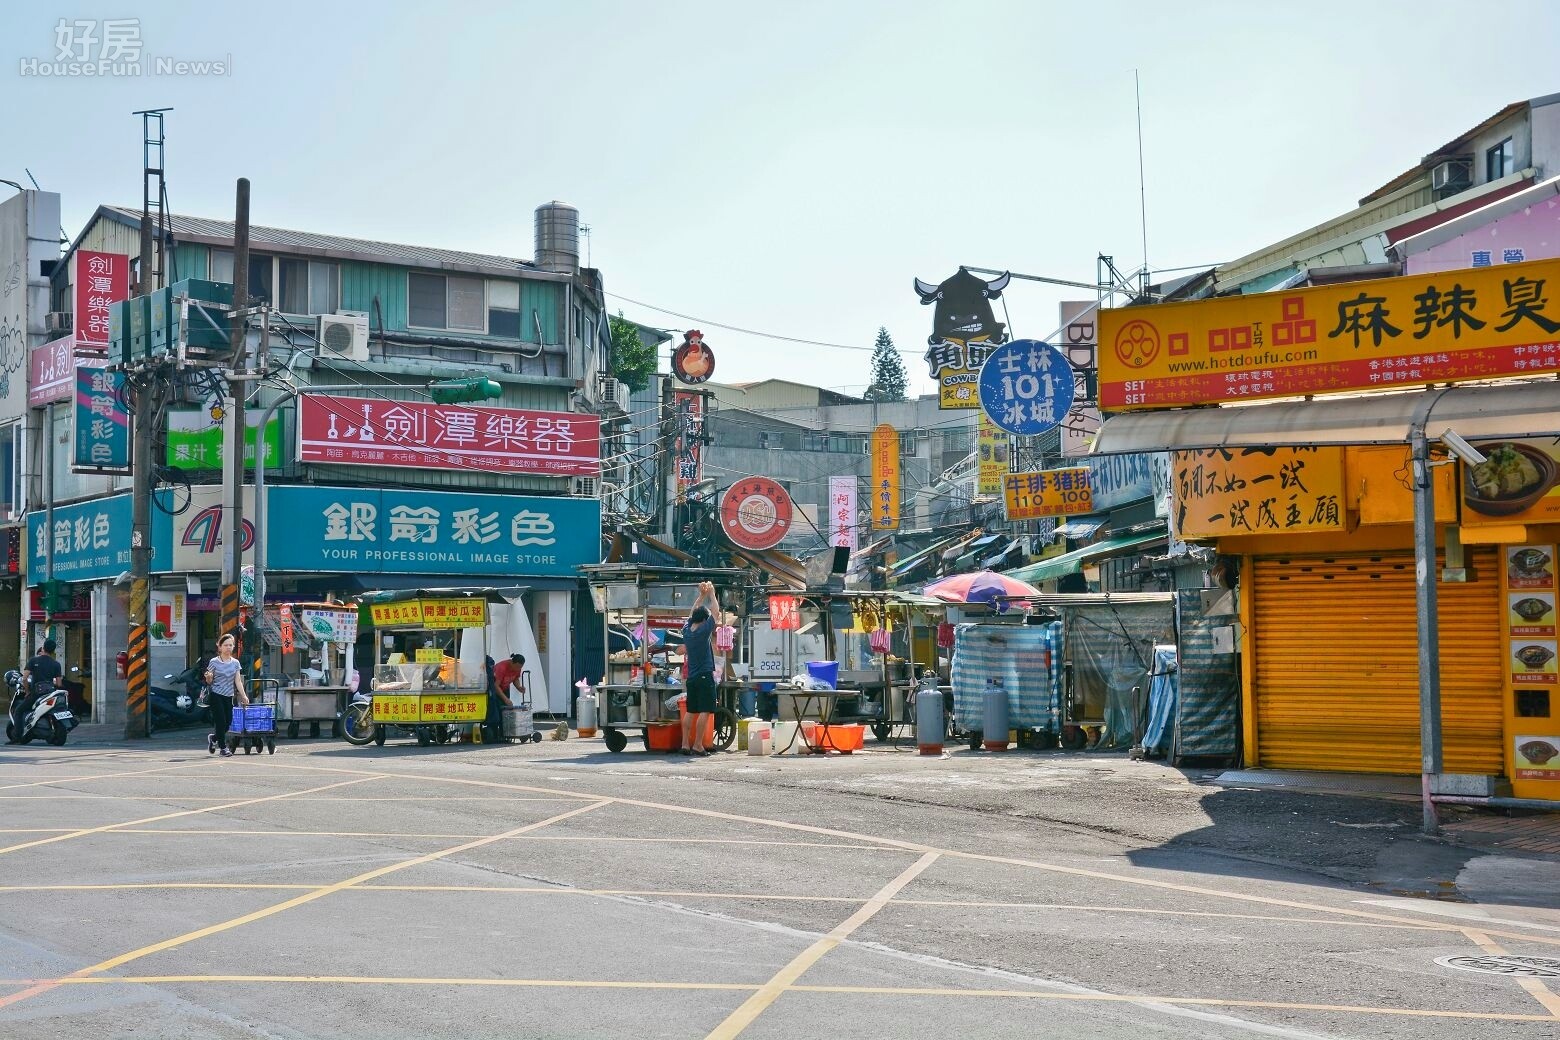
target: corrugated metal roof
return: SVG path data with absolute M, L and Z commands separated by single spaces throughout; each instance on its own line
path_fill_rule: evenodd
M 467 269 L 514 275 L 544 273 L 531 262 L 515 258 L 369 240 L 276 228 L 251 224 L 250 233 L 251 247 L 257 250 L 323 255 L 418 267 Z M 175 214 L 168 214 L 167 225 L 175 239 L 221 245 L 232 242 L 234 222 Z M 99 207 L 99 214 L 137 228 L 140 224 L 140 209 L 106 205 Z
M 1360 200 L 1362 206 L 1390 194 L 1410 183 L 1441 159 L 1454 154 L 1457 147 L 1480 133 L 1528 107 L 1531 102 L 1524 100 L 1508 104 L 1494 114 L 1422 158 L 1416 166 L 1402 173 Z

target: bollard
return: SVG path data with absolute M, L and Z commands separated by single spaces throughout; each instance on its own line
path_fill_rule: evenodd
M 1008 750 L 1009 722 L 1009 706 L 1006 692 L 997 679 L 993 678 L 989 681 L 984 695 L 983 712 L 983 745 L 985 750 L 995 752 Z

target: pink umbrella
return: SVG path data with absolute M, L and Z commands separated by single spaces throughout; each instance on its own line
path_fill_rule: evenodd
M 956 603 L 994 602 L 1001 596 L 1019 597 L 1041 595 L 1040 590 L 1025 582 L 988 570 L 947 577 L 925 586 L 924 593 L 945 602 Z

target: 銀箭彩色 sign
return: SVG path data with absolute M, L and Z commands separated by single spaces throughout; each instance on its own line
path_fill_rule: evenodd
M 1108 410 L 1169 408 L 1268 398 L 1357 391 L 1560 372 L 1560 261 L 1548 260 L 1153 306 L 1100 311 L 1099 388 L 1101 406 Z

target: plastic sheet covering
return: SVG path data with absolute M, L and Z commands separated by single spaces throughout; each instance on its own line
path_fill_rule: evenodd
M 1149 689 L 1147 725 L 1141 743 L 1146 751 L 1157 756 L 1167 755 L 1173 735 L 1178 696 L 1178 679 L 1177 646 L 1161 644 L 1154 647 L 1153 668 Z
M 1168 601 L 1145 603 L 1111 602 L 1063 607 L 1068 660 L 1071 664 L 1075 699 L 1080 693 L 1087 710 L 1098 710 L 1105 730 L 1098 746 L 1104 748 L 1124 748 L 1136 743 L 1140 732 L 1139 707 L 1146 697 L 1154 645 L 1175 641 L 1173 604 Z
M 1008 694 L 1010 726 L 1059 733 L 1061 722 L 1060 683 L 1061 622 L 1044 625 L 961 624 L 956 627 L 952 669 L 955 716 L 964 729 L 980 729 L 983 719 L 983 696 L 990 679 L 996 678 Z
M 1215 629 L 1233 624 L 1235 618 L 1227 613 L 1205 614 L 1201 590 L 1186 590 L 1178 593 L 1180 670 L 1174 747 L 1171 753 L 1176 761 L 1190 757 L 1223 757 L 1232 759 L 1237 755 L 1239 736 L 1240 681 L 1237 656 L 1233 653 L 1215 651 Z

